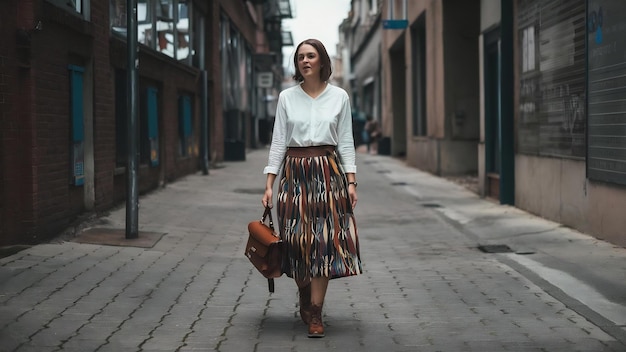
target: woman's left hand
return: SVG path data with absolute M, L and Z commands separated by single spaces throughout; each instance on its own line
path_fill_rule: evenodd
M 352 209 L 355 209 L 357 202 L 357 198 L 358 200 L 356 188 L 354 185 L 349 185 L 348 190 L 348 192 L 352 207 Z

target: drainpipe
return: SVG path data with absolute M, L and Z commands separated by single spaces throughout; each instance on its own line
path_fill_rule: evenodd
M 209 106 L 208 101 L 209 97 L 208 88 L 208 72 L 206 71 L 205 60 L 205 23 L 202 19 L 199 24 L 200 25 L 199 32 L 202 39 L 198 42 L 200 43 L 198 50 L 199 60 L 199 68 L 201 71 L 201 90 L 200 94 L 201 104 L 201 115 L 200 117 L 201 121 L 200 125 L 201 131 L 201 142 L 200 151 L 202 175 L 209 175 L 209 156 L 208 139 L 209 135 L 208 132 Z
M 514 104 L 513 98 L 514 94 L 514 75 L 513 60 L 514 56 L 513 41 L 514 26 L 513 15 L 513 6 L 512 1 L 506 0 L 501 0 L 501 81 L 500 88 L 501 92 L 500 131 L 501 165 L 500 176 L 500 204 L 515 205 L 515 173 L 514 126 L 513 118 Z
M 202 70 L 201 75 L 201 155 L 202 171 L 203 175 L 209 175 L 209 161 L 208 154 L 209 156 L 208 143 L 208 116 L 209 112 L 208 105 L 208 74 L 206 70 Z

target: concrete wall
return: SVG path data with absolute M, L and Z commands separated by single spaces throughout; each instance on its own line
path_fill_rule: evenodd
M 626 204 L 626 189 L 595 182 L 591 182 L 586 179 L 585 162 L 566 159 L 544 158 L 517 154 L 515 163 L 516 176 L 516 206 L 522 209 L 597 237 L 622 246 L 626 246 L 626 221 L 623 204 Z
M 447 2 L 439 0 L 408 2 L 407 17 L 410 29 L 420 15 L 425 14 L 426 40 L 426 98 L 427 136 L 413 136 L 413 112 L 416 108 L 413 97 L 413 80 L 416 75 L 413 71 L 411 30 L 383 30 L 383 50 L 382 57 L 384 77 L 391 77 L 383 81 L 383 135 L 392 137 L 392 154 L 399 155 L 405 152 L 408 164 L 436 174 L 460 174 L 477 171 L 477 145 L 480 128 L 479 110 L 478 75 L 477 71 L 478 59 L 479 9 L 471 2 Z M 404 55 L 404 64 L 397 62 L 397 54 Z M 388 18 L 387 7 L 383 5 L 383 18 Z M 402 92 L 394 78 L 404 87 Z M 403 104 L 402 109 L 397 104 Z
M 500 0 L 480 0 L 480 28 L 481 32 L 485 31 L 500 23 L 501 19 L 501 5 Z
M 411 118 L 413 111 L 413 101 L 412 84 L 409 78 L 413 76 L 411 61 L 411 43 L 410 30 L 382 30 L 382 50 L 381 55 L 383 75 L 382 100 L 382 124 L 383 136 L 392 138 L 395 154 L 406 153 L 407 163 L 431 172 L 436 172 L 438 156 L 434 154 L 438 150 L 428 143 L 428 138 L 443 138 L 445 134 L 443 117 L 444 113 L 443 74 L 443 46 L 434 43 L 441 43 L 443 37 L 441 0 L 431 0 L 427 1 L 408 1 L 407 16 L 410 28 L 424 11 L 426 15 L 426 52 L 427 68 L 426 89 L 428 137 L 412 137 L 413 130 Z M 402 87 L 396 86 L 394 95 L 394 86 L 392 76 L 402 76 L 404 81 Z M 395 19 L 400 17 L 401 1 L 395 1 Z M 387 0 L 382 6 L 383 18 L 390 18 L 388 11 Z M 394 116 L 394 110 L 396 115 L 400 112 L 404 116 Z M 398 53 L 404 56 L 398 60 Z M 397 106 L 402 103 L 402 107 Z
M 406 159 L 407 164 L 409 165 L 434 174 L 438 174 L 440 171 L 439 167 L 440 163 L 440 152 L 439 147 L 440 145 L 438 140 L 424 137 L 420 138 L 417 137 L 412 139 L 407 148 L 407 155 L 412 156 Z

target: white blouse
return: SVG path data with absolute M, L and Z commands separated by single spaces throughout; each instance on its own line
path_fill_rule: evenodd
M 345 173 L 356 173 L 355 153 L 352 130 L 352 120 L 349 96 L 342 88 L 328 84 L 323 92 L 315 98 L 308 95 L 299 84 L 284 90 L 279 94 L 272 139 L 269 153 L 268 164 L 264 169 L 264 174 L 272 173 L 277 175 L 288 147 L 302 147 L 326 145 L 335 145 Z

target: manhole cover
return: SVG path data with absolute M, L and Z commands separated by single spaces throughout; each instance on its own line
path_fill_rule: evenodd
M 376 172 L 381 173 L 390 173 L 390 170 L 379 170 Z
M 441 208 L 442 206 L 440 204 L 434 203 L 423 203 L 422 206 L 426 208 Z
M 495 244 L 497 245 L 479 245 L 477 248 L 483 252 L 488 253 L 510 253 L 514 251 L 507 245 L 499 244 Z
M 405 182 L 394 182 L 390 184 L 393 186 L 403 186 L 408 184 Z

